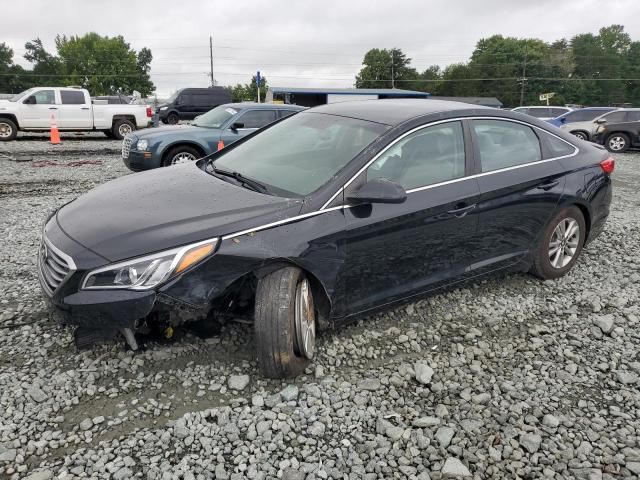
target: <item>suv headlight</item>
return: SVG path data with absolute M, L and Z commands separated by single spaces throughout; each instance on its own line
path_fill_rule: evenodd
M 140 140 L 138 140 L 136 147 L 138 151 L 146 151 L 148 148 L 148 141 L 144 139 Z
M 147 290 L 153 288 L 183 272 L 213 254 L 218 242 L 218 238 L 201 242 L 121 262 L 96 269 L 91 271 L 86 275 L 82 284 L 82 289 L 114 289 Z
M 159 110 L 162 111 L 167 109 L 169 107 L 164 106 L 162 107 L 160 107 Z

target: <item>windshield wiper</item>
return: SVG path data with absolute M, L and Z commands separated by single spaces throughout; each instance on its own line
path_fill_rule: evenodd
M 250 189 L 260 193 L 266 194 L 270 194 L 270 193 L 267 187 L 261 183 L 257 181 L 244 176 L 238 172 L 234 171 L 230 171 L 218 168 L 214 166 L 213 162 L 211 162 L 206 165 L 211 168 L 215 174 L 229 177 L 233 178 L 242 185 Z

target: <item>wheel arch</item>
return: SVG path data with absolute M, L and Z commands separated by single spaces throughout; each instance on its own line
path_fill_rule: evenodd
M 591 135 L 585 129 L 580 128 L 576 129 L 570 130 L 570 133 L 574 135 L 577 133 L 579 133 L 583 134 L 586 138 L 588 141 L 591 137 Z
M 115 125 L 118 120 L 125 120 L 129 121 L 133 123 L 133 125 L 137 127 L 136 119 L 134 115 L 124 114 L 113 115 L 111 127 L 112 129 L 116 126 Z
M 6 113 L 2 113 L 1 115 L 0 113 L 0 118 L 4 118 L 4 119 L 12 121 L 16 126 L 19 130 L 20 128 L 20 126 L 16 116 L 14 114 Z
M 160 156 L 163 162 L 165 160 L 168 153 L 174 148 L 182 146 L 186 146 L 194 148 L 203 156 L 207 154 L 205 149 L 202 145 L 195 141 L 179 139 L 167 144 L 162 146 L 160 152 Z

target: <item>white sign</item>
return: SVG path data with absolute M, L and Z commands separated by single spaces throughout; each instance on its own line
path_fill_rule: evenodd
M 549 99 L 555 96 L 555 92 L 550 92 L 552 93 L 546 93 L 540 94 L 539 99 L 540 101 L 544 101 Z

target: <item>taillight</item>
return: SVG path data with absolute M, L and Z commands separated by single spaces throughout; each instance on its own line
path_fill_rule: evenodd
M 146 109 L 146 113 L 147 117 L 152 117 L 153 115 L 153 111 L 151 107 L 149 105 Z
M 611 157 L 608 158 L 600 162 L 600 166 L 604 173 L 609 174 L 610 174 L 614 171 L 615 165 L 615 160 Z

